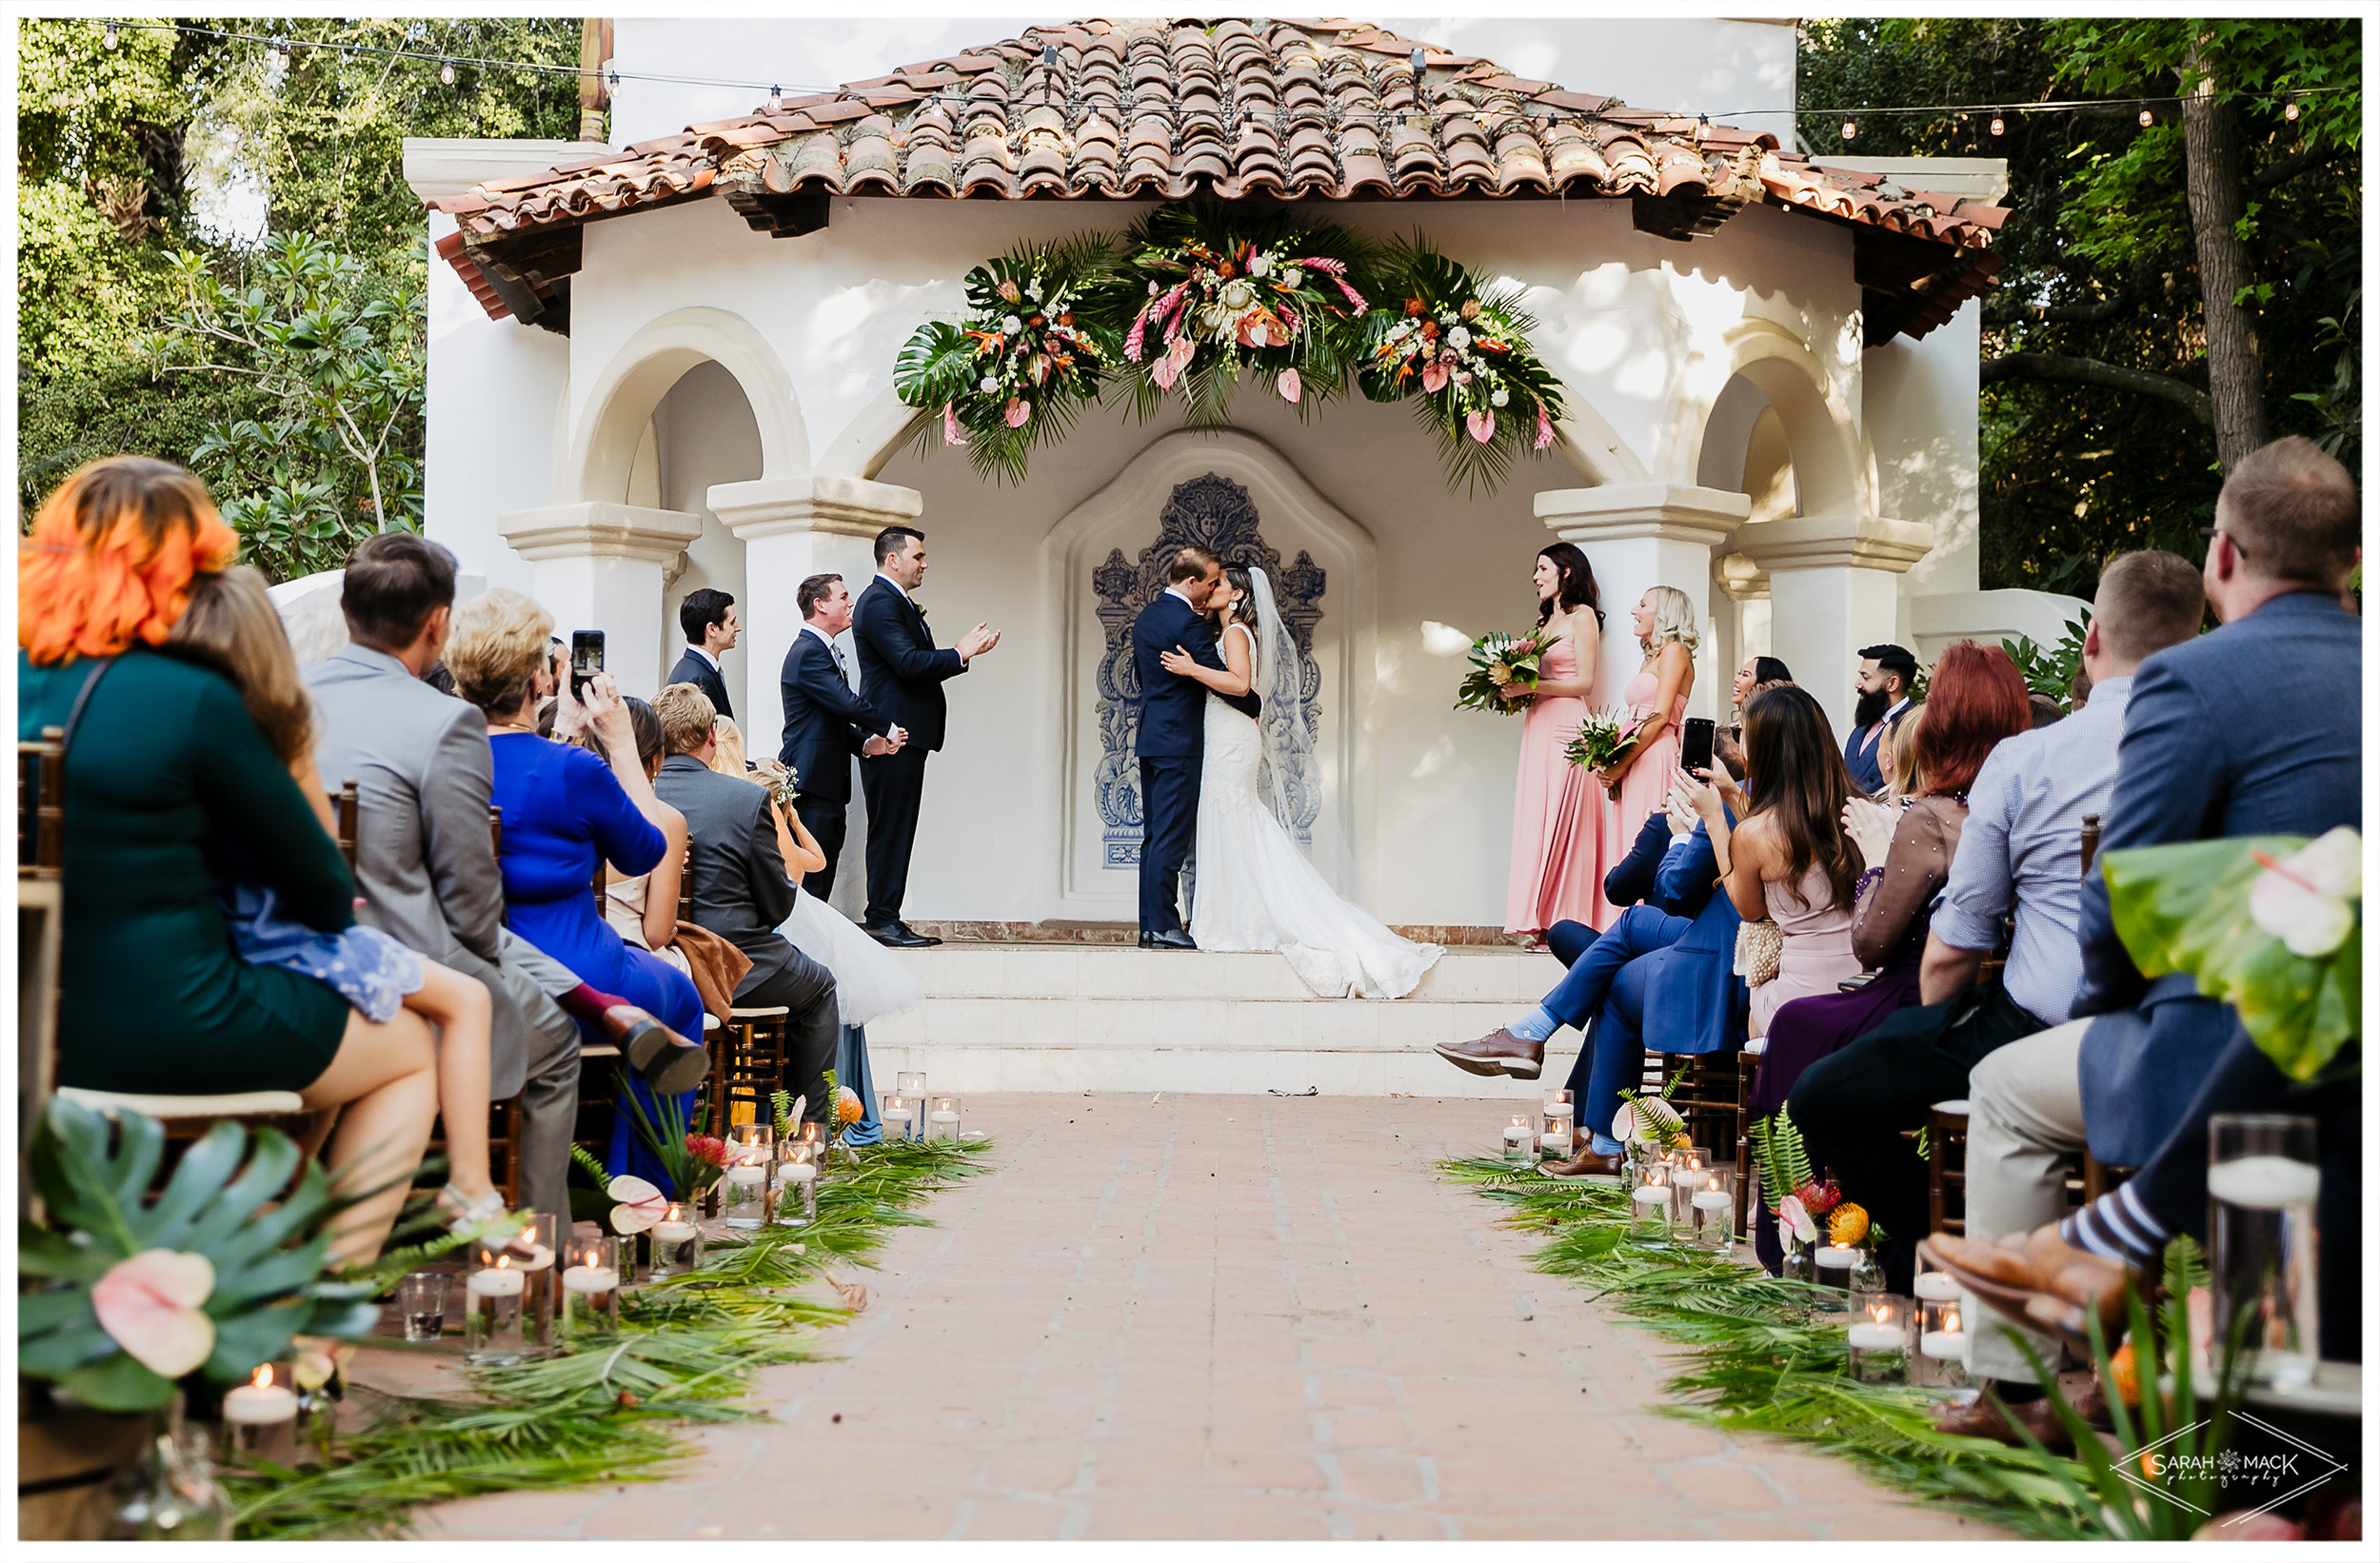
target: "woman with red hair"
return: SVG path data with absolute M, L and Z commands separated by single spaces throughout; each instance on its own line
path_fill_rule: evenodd
M 318 812 L 225 676 L 162 650 L 188 605 L 192 578 L 229 566 L 239 544 L 199 479 L 169 462 L 123 455 L 85 465 L 49 499 L 20 547 L 19 741 L 61 729 L 66 744 L 63 938 L 56 1072 L 60 1084 L 101 1091 L 196 1095 L 288 1090 L 312 1109 L 345 1108 L 327 1157 L 341 1188 L 385 1188 L 343 1216 L 333 1244 L 336 1263 L 368 1260 L 392 1224 L 436 1115 L 435 1044 L 427 1023 L 410 1011 L 372 1023 L 324 982 L 286 968 L 242 962 L 215 890 L 216 840 L 242 846 L 287 918 L 327 934 L 350 926 L 355 885 Z
M 1856 989 L 1804 998 L 1781 1005 L 1770 1021 L 1754 1114 L 1764 1117 L 1781 1105 L 1805 1069 L 1874 1029 L 1893 1014 L 1918 1001 L 1918 976 L 1933 903 L 1946 883 L 1967 814 L 1967 793 L 1989 753 L 2000 741 L 2031 728 L 2030 694 L 2021 673 L 2003 650 L 1965 641 L 1949 647 L 1935 664 L 1914 736 L 1904 729 L 1894 740 L 1913 746 L 1917 777 L 1900 811 L 1855 797 L 1845 805 L 1844 823 L 1866 863 L 1857 881 L 1852 949 L 1864 969 Z M 1764 1255 L 1774 1240 L 1764 1223 Z

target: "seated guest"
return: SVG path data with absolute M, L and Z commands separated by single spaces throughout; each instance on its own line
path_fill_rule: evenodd
M 1911 701 L 1909 692 L 1915 683 L 1916 663 L 1914 654 L 1895 644 L 1885 643 L 1862 648 L 1856 686 L 1858 696 L 1852 730 L 1844 744 L 1843 757 L 1856 791 L 1872 796 L 1882 790 L 1886 780 L 1877 753 L 1885 725 Z
M 2031 724 L 2033 728 L 2044 727 L 2062 720 L 2067 713 L 2058 702 L 2047 695 L 2036 693 L 2030 696 Z
M 599 861 L 637 874 L 652 870 L 669 849 L 669 828 L 684 824 L 656 796 L 637 759 L 632 723 L 609 673 L 588 681 L 585 704 L 555 685 L 554 663 L 547 651 L 551 619 L 543 607 L 518 593 L 498 589 L 459 606 L 445 657 L 462 696 L 487 715 L 495 803 L 504 810 L 500 859 L 507 924 L 514 932 L 601 992 L 623 997 L 684 1039 L 703 1035 L 701 998 L 688 977 L 648 952 L 626 946 L 597 906 L 592 882 Z M 584 748 L 537 735 L 537 703 L 550 691 L 562 702 L 557 733 L 591 728 L 612 760 L 609 765 Z M 652 1178 L 661 1170 L 630 1134 L 632 1115 L 621 1114 L 607 1165 Z
M 1590 944 L 1573 959 L 1568 975 L 1531 1016 L 1472 1043 L 1440 1045 L 1436 1051 L 1468 1072 L 1533 1078 L 1541 1068 L 1544 1043 L 1563 1025 L 1575 1026 L 1589 1037 L 1567 1083 L 1579 1106 L 1580 1153 L 1570 1161 L 1544 1169 L 1551 1177 L 1599 1175 L 1617 1169 L 1619 1146 L 1607 1131 L 1618 1112 L 1618 1092 L 1640 1067 L 1648 1038 L 1657 1038 L 1657 1050 L 1692 1054 L 1730 1049 L 1738 1043 L 1742 985 L 1731 972 L 1736 914 L 1716 889 L 1718 870 L 1707 829 L 1675 793 L 1663 819 L 1673 837 L 1647 903 L 1627 908 L 1599 937 L 1575 923 L 1559 923 L 1548 934 L 1558 954 L 1571 928 L 1586 933 Z M 1743 754 L 1730 742 L 1720 742 L 1716 754 L 1732 772 L 1741 766 Z
M 192 1095 L 289 1091 L 312 1110 L 342 1109 L 327 1155 L 338 1193 L 375 1191 L 336 1220 L 331 1254 L 340 1267 L 369 1261 L 392 1225 L 437 1114 L 436 1046 L 427 1022 L 407 1009 L 377 1023 L 315 976 L 240 960 L 213 880 L 215 844 L 237 842 L 287 919 L 327 936 L 351 926 L 354 883 L 319 813 L 226 677 L 157 651 L 184 613 L 194 574 L 228 567 L 239 546 L 200 480 L 170 463 L 126 455 L 83 465 L 44 505 L 19 552 L 19 742 L 66 729 L 63 941 L 59 981 L 57 1077 L 60 1084 L 100 1091 Z
M 1768 683 L 1791 683 L 1792 676 L 1787 666 L 1781 660 L 1768 656 L 1754 656 L 1747 659 L 1735 676 L 1732 684 L 1733 708 L 1738 719 L 1754 689 Z
M 1672 831 L 1667 814 L 1657 811 L 1648 816 L 1627 854 L 1605 874 L 1603 883 L 1604 898 L 1615 907 L 1626 908 L 1654 898 L 1660 867 L 1676 834 Z
M 706 586 L 688 593 L 680 604 L 679 619 L 687 646 L 671 673 L 670 683 L 690 683 L 703 690 L 722 716 L 733 717 L 720 659 L 738 643 L 741 627 L 731 595 Z
M 273 890 L 262 883 L 252 856 L 237 840 L 218 839 L 212 853 L 236 947 L 244 960 L 291 969 L 326 982 L 368 1019 L 386 1023 L 402 1009 L 419 1015 L 436 1030 L 438 1099 L 445 1122 L 449 1179 L 437 1200 L 454 1229 L 475 1237 L 508 1214 L 490 1178 L 488 1146 L 490 997 L 472 977 L 424 957 L 379 928 L 359 922 L 336 933 L 319 932 L 279 914 Z M 255 724 L 281 756 L 327 831 L 336 829 L 312 755 L 313 717 L 283 624 L 260 573 L 245 565 L 192 578 L 188 608 L 166 642 L 167 652 L 212 668 L 233 683 Z
M 1934 900 L 1950 877 L 1976 776 L 2000 742 L 2028 729 L 2031 715 L 2022 676 L 2004 651 L 1966 641 L 1948 647 L 1934 668 L 1921 720 L 1896 739 L 1895 758 L 1905 751 L 1914 757 L 1915 791 L 1896 819 L 1888 807 L 1854 798 L 1846 806 L 1846 820 L 1867 865 L 1859 877 L 1852 950 L 1870 979 L 1858 989 L 1802 998 L 1780 1007 L 1770 1023 L 1759 1089 L 1769 1111 L 1784 1100 L 1808 1066 L 1848 1046 L 1894 1014 L 1919 1000 L 1919 971 Z M 1806 1138 L 1813 1130 L 1795 1115 Z
M 1912 702 L 1885 724 L 1885 731 L 1877 749 L 1879 768 L 1886 783 L 1874 801 L 1898 809 L 1915 797 L 1920 787 L 1920 767 L 1914 740 L 1914 733 L 1926 708 L 1925 702 Z
M 446 548 L 408 531 L 367 538 L 348 559 L 341 603 L 350 642 L 302 671 L 317 718 L 314 755 L 319 773 L 359 783 L 357 879 L 364 903 L 358 918 L 482 983 L 490 1002 L 489 1098 L 521 1098 L 520 1194 L 524 1206 L 567 1217 L 566 1177 L 577 1106 L 581 1039 L 570 1013 L 582 1013 L 636 1065 L 703 1071 L 705 1057 L 634 1007 L 584 987 L 573 974 L 503 926 L 502 880 L 487 826 L 493 772 L 484 716 L 469 703 L 440 693 L 422 668 L 439 672 L 453 604 L 455 564 Z
M 2068 715 L 2078 713 L 2086 707 L 2092 692 L 2092 683 L 2087 667 L 2078 666 L 2069 685 Z
M 778 930 L 793 910 L 797 892 L 780 850 L 768 789 L 709 769 L 716 748 L 716 718 L 707 699 L 689 685 L 671 685 L 655 702 L 666 753 L 656 785 L 663 800 L 684 812 L 690 847 L 692 920 L 733 943 L 752 960 L 752 968 L 737 990 L 736 1003 L 744 1007 L 786 1006 L 787 1078 L 798 1081 L 807 1121 L 827 1120 L 823 1071 L 833 1066 L 840 1029 L 836 985 L 832 974 L 797 949 Z
M 829 573 L 805 578 L 798 590 L 797 604 L 805 622 L 785 655 L 780 681 L 783 722 L 779 761 L 795 771 L 801 789 L 795 808 L 823 855 L 823 865 L 805 880 L 809 889 L 820 899 L 831 898 L 844 838 L 851 793 L 851 758 L 872 759 L 896 752 L 906 740 L 906 731 L 881 716 L 852 689 L 837 638 L 851 626 L 853 602 L 842 575 Z

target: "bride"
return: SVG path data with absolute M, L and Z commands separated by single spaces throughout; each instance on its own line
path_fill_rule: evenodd
M 1223 622 L 1220 644 L 1227 670 L 1208 669 L 1177 650 L 1161 658 L 1167 672 L 1198 679 L 1212 690 L 1238 696 L 1255 687 L 1263 701 L 1260 724 L 1210 695 L 1204 709 L 1204 751 L 1196 828 L 1196 863 L 1191 935 L 1200 951 L 1279 951 L 1301 980 L 1319 996 L 1396 999 L 1409 994 L 1443 950 L 1398 938 L 1369 914 L 1338 897 L 1299 848 L 1290 832 L 1289 773 L 1310 756 L 1297 649 L 1278 613 L 1263 572 L 1229 564 L 1207 604 Z

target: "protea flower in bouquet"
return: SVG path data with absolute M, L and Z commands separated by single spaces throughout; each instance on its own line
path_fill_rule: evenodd
M 1636 745 L 1643 721 L 1626 710 L 1606 708 L 1590 712 L 1565 748 L 1565 755 L 1573 763 L 1598 772 L 1616 762 Z
M 903 403 L 922 411 L 919 444 L 965 445 L 978 471 L 1021 482 L 1032 445 L 1063 435 L 1083 404 L 1095 398 L 1118 353 L 1114 334 L 1096 320 L 1090 297 L 1112 278 L 1115 252 L 1105 237 L 1088 236 L 1057 245 L 1027 245 L 969 271 L 963 281 L 968 311 L 960 321 L 930 321 L 914 332 L 896 360 L 893 381 Z
M 1538 682 L 1545 639 L 1536 631 L 1517 636 L 1492 631 L 1475 640 L 1468 653 L 1469 668 L 1458 690 L 1457 708 L 1480 710 L 1500 714 L 1515 714 L 1526 709 L 1527 701 L 1507 700 L 1501 691 L 1506 684 L 1518 683 L 1534 688 Z
M 1302 413 L 1310 396 L 1325 399 L 1340 390 L 1358 345 L 1353 323 L 1370 307 L 1350 278 L 1361 267 L 1361 249 L 1351 237 L 1334 227 L 1298 227 L 1279 215 L 1252 219 L 1211 204 L 1160 207 L 1131 231 L 1124 274 L 1140 291 L 1122 293 L 1122 357 L 1140 368 L 1134 380 L 1136 406 L 1143 418 L 1178 389 L 1192 425 L 1214 426 L 1226 423 L 1231 393 L 1243 369 Z

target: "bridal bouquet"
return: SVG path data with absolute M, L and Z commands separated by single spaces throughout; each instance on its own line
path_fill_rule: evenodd
M 1476 640 L 1469 651 L 1469 670 L 1458 688 L 1457 707 L 1512 715 L 1525 709 L 1526 702 L 1507 701 L 1501 693 L 1503 685 L 1516 683 L 1534 687 L 1538 681 L 1545 642 L 1537 633 L 1516 637 L 1493 630 Z
M 1636 743 L 1642 721 L 1620 708 L 1606 708 L 1589 713 L 1565 749 L 1566 757 L 1574 763 L 1598 772 L 1620 759 Z

